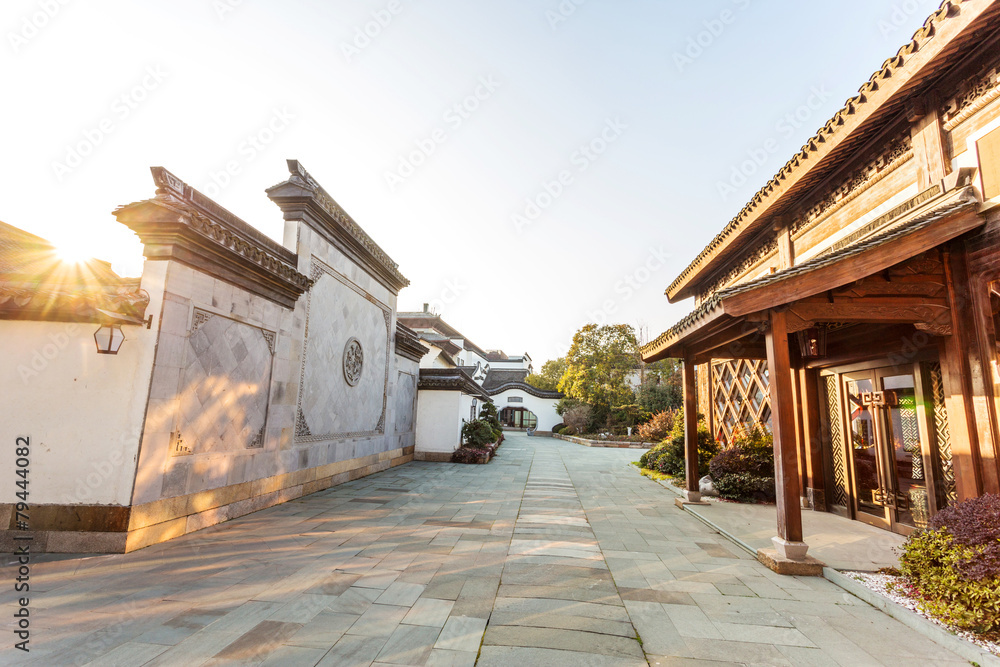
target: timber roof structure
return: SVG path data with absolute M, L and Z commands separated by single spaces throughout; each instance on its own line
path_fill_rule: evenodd
M 962 50 L 974 50 L 993 20 L 1000 15 L 1000 6 L 990 0 L 945 0 L 904 45 L 878 69 L 827 123 L 823 125 L 749 201 L 665 290 L 671 303 L 692 296 L 699 281 L 725 262 L 745 250 L 756 234 L 778 218 L 789 213 L 794 199 L 808 192 L 834 174 L 855 149 L 876 135 L 887 120 L 902 115 L 912 94 L 954 66 L 952 56 Z

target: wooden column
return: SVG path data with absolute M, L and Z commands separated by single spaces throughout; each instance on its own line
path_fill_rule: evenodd
M 960 241 L 954 243 L 943 254 L 952 320 L 952 335 L 945 337 L 941 350 L 941 362 L 958 500 L 970 499 L 986 492 L 996 493 L 1000 487 L 993 443 L 994 436 L 990 411 L 988 385 L 991 381 L 989 365 L 983 363 L 978 333 L 985 324 L 974 315 L 974 291 L 978 282 L 971 279 L 966 260 L 964 247 Z
M 785 313 L 773 310 L 770 313 L 770 326 L 766 334 L 766 344 L 770 381 L 770 395 L 772 415 L 772 430 L 774 443 L 778 538 L 785 543 L 797 543 L 802 546 L 802 530 L 799 483 L 795 434 L 794 405 L 787 326 Z M 794 558 L 792 550 L 782 553 L 781 545 L 776 541 L 780 554 L 788 558 Z M 805 550 L 800 548 L 794 551 L 801 551 L 801 557 L 805 557 Z
M 683 391 L 685 435 L 685 455 L 686 489 L 685 495 L 688 501 L 695 502 L 700 501 L 700 493 L 698 469 L 698 424 L 696 367 L 694 361 L 694 357 L 691 353 L 687 353 L 684 358 L 683 369 Z

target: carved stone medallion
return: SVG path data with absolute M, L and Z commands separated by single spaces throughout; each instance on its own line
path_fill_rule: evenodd
M 343 364 L 344 374 L 346 380 L 351 387 L 356 386 L 359 382 L 361 378 L 364 359 L 363 351 L 360 343 L 357 339 L 352 337 L 347 343 L 344 350 L 344 360 Z

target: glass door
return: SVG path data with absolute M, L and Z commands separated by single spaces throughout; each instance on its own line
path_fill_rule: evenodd
M 853 476 L 853 500 L 857 519 L 906 535 L 917 527 L 925 526 L 929 515 L 929 503 L 923 453 L 925 449 L 918 418 L 916 388 L 912 372 L 901 374 L 897 370 L 878 369 L 844 374 L 848 413 L 848 432 L 851 439 L 850 460 Z

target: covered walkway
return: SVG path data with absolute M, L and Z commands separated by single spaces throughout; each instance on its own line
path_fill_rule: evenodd
M 32 563 L 31 654 L 3 647 L 0 664 L 73 665 L 260 665 L 348 667 L 352 665 L 621 665 L 888 665 L 909 664 L 964 665 L 965 661 L 820 577 L 780 577 L 696 518 L 677 509 L 664 489 L 629 467 L 635 451 L 587 448 L 557 440 L 512 434 L 489 466 L 415 462 L 126 555 L 83 557 L 40 556 Z M 0 603 L 9 610 L 14 592 L 5 586 Z M 13 581 L 13 569 L 8 562 L 1 576 Z

